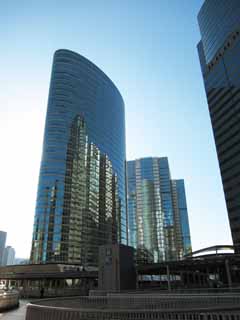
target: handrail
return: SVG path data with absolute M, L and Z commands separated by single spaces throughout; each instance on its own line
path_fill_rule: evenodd
M 129 310 L 119 310 L 113 309 L 107 310 L 88 308 L 90 309 L 56 307 L 44 306 L 29 304 L 27 307 L 26 320 L 42 320 L 47 319 L 56 320 L 60 319 L 71 320 L 79 320 L 77 319 L 86 320 L 108 320 L 112 319 L 125 320 L 137 320 L 160 319 L 165 320 L 169 319 L 180 320 L 229 320 L 229 315 L 231 320 L 239 320 L 240 306 L 232 307 L 224 307 L 200 308 L 180 310 L 175 309 L 169 310 L 159 309 L 153 310 L 147 309 L 137 310 L 139 309 Z
M 71 308 L 86 309 L 90 308 L 99 309 L 114 309 L 118 310 L 129 309 L 127 310 L 136 309 L 140 310 L 145 309 L 152 309 L 150 310 L 159 309 L 177 309 L 202 308 L 206 308 L 222 306 L 227 307 L 240 306 L 240 295 L 217 295 L 213 296 L 203 295 L 174 295 L 170 296 L 154 295 L 110 295 L 108 296 L 93 296 L 89 297 L 85 296 L 67 299 L 68 298 L 48 299 L 33 302 L 36 305 L 58 307 L 62 307 L 67 308 L 69 305 Z

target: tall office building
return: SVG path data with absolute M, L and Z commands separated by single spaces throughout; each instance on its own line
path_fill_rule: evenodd
M 189 223 L 187 206 L 185 188 L 184 181 L 182 178 L 177 180 L 171 180 L 172 192 L 174 212 L 175 233 L 176 239 L 177 256 L 179 260 L 185 255 L 191 252 L 191 243 Z
M 0 231 L 0 266 L 2 265 L 2 261 L 5 247 L 6 241 L 7 233 L 3 231 Z
M 191 244 L 187 209 L 184 182 L 183 180 L 171 180 L 168 161 L 167 157 L 155 158 L 144 158 L 127 162 L 128 196 L 128 219 L 129 245 L 137 249 L 137 259 L 139 263 L 158 262 L 170 260 L 178 260 L 191 251 Z
M 8 246 L 6 247 L 5 247 L 3 255 L 2 264 L 4 266 L 10 265 L 14 265 L 15 261 L 15 249 L 13 247 L 9 246 Z
M 201 40 L 198 45 L 198 51 L 205 87 L 217 152 L 228 213 L 234 246 L 236 251 L 240 253 L 240 57 L 240 0 L 206 0 L 203 5 L 199 13 L 198 18 L 201 35 Z
M 125 128 L 124 102 L 118 90 L 113 83 L 98 67 L 82 56 L 69 50 L 57 50 L 54 56 L 45 128 L 42 157 L 38 189 L 31 254 L 31 263 L 55 262 L 76 263 L 86 266 L 96 266 L 98 261 L 98 249 L 100 245 L 115 243 L 127 243 L 126 189 Z

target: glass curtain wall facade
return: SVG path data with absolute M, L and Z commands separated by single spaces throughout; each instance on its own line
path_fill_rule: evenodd
M 191 245 L 190 230 L 189 226 L 188 213 L 186 199 L 184 180 L 182 179 L 177 180 L 171 180 L 172 188 L 173 201 L 174 211 L 175 227 L 176 243 L 178 259 L 180 259 L 185 255 L 186 255 L 192 251 Z
M 5 231 L 0 231 L 0 267 L 2 264 L 4 251 L 6 242 L 7 234 Z
M 2 265 L 2 266 L 13 265 L 15 264 L 15 249 L 10 246 L 6 246 L 8 247 L 5 247 L 3 256 Z
M 168 159 L 164 157 L 162 158 L 144 158 L 127 162 L 128 194 L 128 219 L 129 245 L 135 247 L 137 254 L 137 260 L 139 264 L 181 259 L 183 255 L 191 251 L 191 244 L 184 184 L 183 180 L 171 180 Z
M 198 45 L 198 51 L 208 104 L 221 174 L 225 197 L 235 251 L 240 252 L 240 58 L 240 0 L 234 0 L 221 1 L 215 0 L 206 0 L 203 5 L 198 15 L 198 19 L 201 35 L 201 40 Z
M 127 244 L 126 187 L 125 125 L 124 104 L 122 97 L 113 83 L 101 70 L 88 60 L 78 54 L 68 50 L 58 50 L 54 55 L 42 154 L 32 241 L 31 263 L 43 263 L 52 262 L 75 263 L 85 266 L 97 266 L 98 260 L 98 247 L 103 244 L 118 243 Z

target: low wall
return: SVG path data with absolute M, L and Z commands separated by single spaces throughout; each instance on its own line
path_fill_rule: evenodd
M 228 293 L 233 294 L 237 293 L 240 294 L 240 287 L 238 287 L 240 286 L 236 287 L 228 288 L 230 287 L 220 288 L 206 288 L 184 289 L 173 289 L 170 291 L 165 289 L 155 288 L 148 289 L 126 290 L 121 290 L 121 293 L 126 294 L 141 294 L 145 295 L 147 294 L 168 295 L 179 294 L 183 295 L 184 294 L 188 295 L 193 294 L 211 294 L 215 295 L 222 294 L 226 294 Z M 119 294 L 119 291 L 102 290 L 94 289 L 89 291 L 89 296 L 106 296 L 110 294 Z
M 116 319 L 121 320 L 152 319 L 201 320 L 240 320 L 240 297 L 237 295 L 204 296 L 190 295 L 179 296 L 174 295 L 165 297 L 161 296 L 151 295 L 142 296 L 136 295 L 120 296 L 99 297 L 85 297 L 58 299 L 52 299 L 37 301 L 27 306 L 26 320 L 41 320 L 48 319 L 55 320 L 62 319 L 71 320 L 86 320 L 90 319 L 95 320 Z
M 0 311 L 2 311 L 18 307 L 19 303 L 19 295 L 17 291 L 1 291 L 0 294 Z
M 25 299 L 32 298 L 40 298 L 43 294 L 43 298 L 58 297 L 79 296 L 88 294 L 87 293 L 87 291 L 83 288 L 45 288 L 41 295 L 41 289 L 39 288 L 29 288 L 25 289 L 21 288 L 19 290 L 20 297 Z
M 34 304 L 44 306 L 69 308 L 92 309 L 128 309 L 126 310 L 135 309 L 152 309 L 150 310 L 159 309 L 179 309 L 204 308 L 224 306 L 225 307 L 233 306 L 240 307 L 240 295 L 182 295 L 171 295 L 165 296 L 159 295 L 134 295 L 110 294 L 107 296 L 94 296 L 90 297 L 86 296 L 66 298 L 46 299 L 35 301 Z

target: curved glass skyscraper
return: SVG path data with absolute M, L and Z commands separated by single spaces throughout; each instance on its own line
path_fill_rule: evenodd
M 54 262 L 77 263 L 87 266 L 93 266 L 97 265 L 99 245 L 110 243 L 127 243 L 126 194 L 125 187 L 125 126 L 124 103 L 120 93 L 112 82 L 101 70 L 88 60 L 78 54 L 68 50 L 57 50 L 54 56 L 47 112 L 39 180 L 31 254 L 31 262 L 36 263 Z

